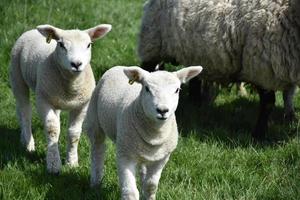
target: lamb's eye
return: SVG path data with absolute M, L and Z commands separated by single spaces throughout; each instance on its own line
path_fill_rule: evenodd
M 58 43 L 61 48 L 66 49 L 63 42 L 59 41 L 61 42 L 58 42 Z
M 178 92 L 182 89 L 178 88 L 177 88 L 175 92 L 176 93 L 180 93 Z
M 92 43 L 89 43 L 87 47 L 88 48 L 90 48 Z
M 148 86 L 145 86 L 146 93 L 147 92 L 151 93 L 150 92 L 150 90 Z

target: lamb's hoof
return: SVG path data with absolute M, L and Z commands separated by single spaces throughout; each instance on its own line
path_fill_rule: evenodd
M 55 176 L 59 176 L 60 175 L 60 171 L 54 172 L 50 172 L 48 169 L 48 174 Z
M 48 162 L 47 163 L 47 170 L 49 174 L 59 175 L 61 170 L 61 161 L 59 160 L 54 160 L 56 161 Z
M 91 177 L 90 182 L 90 186 L 91 188 L 95 188 L 101 185 L 103 180 L 103 175 L 99 176 L 101 177 Z
M 75 168 L 79 166 L 78 161 L 66 161 L 66 165 L 72 168 Z
M 57 166 L 55 169 L 52 165 L 52 167 L 47 167 L 47 171 L 49 174 L 57 176 L 60 175 L 60 170 L 61 168 Z
M 101 185 L 101 181 L 92 181 L 91 179 L 90 186 L 91 188 L 95 188 L 100 186 Z
M 31 143 L 29 144 L 28 144 L 26 148 L 27 152 L 31 153 L 34 152 L 35 152 L 35 146 L 33 142 L 33 144 Z
M 35 145 L 34 140 L 29 140 L 29 142 L 27 141 L 26 140 L 22 134 L 21 137 L 21 143 L 24 147 L 25 145 L 26 151 L 30 153 L 35 151 Z

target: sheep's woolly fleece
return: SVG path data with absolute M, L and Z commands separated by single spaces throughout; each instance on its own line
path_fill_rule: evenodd
M 139 56 L 143 62 L 173 59 L 184 65 L 194 65 L 199 64 L 204 67 L 202 78 L 224 82 L 237 81 L 235 80 L 250 82 L 263 88 L 273 90 L 284 89 L 293 84 L 300 85 L 300 0 L 295 0 L 149 0 L 145 6 L 139 45 Z

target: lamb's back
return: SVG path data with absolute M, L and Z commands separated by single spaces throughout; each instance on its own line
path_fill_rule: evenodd
M 49 44 L 46 42 L 46 38 L 39 33 L 36 29 L 25 32 L 22 34 L 15 44 L 12 53 L 12 59 L 16 59 L 15 63 L 19 63 L 19 66 L 13 66 L 15 67 L 19 67 L 23 77 L 26 83 L 34 90 L 36 86 L 37 78 L 37 70 L 43 66 L 50 64 L 48 62 L 49 55 L 54 51 L 56 42 L 52 40 Z
M 129 85 L 127 76 L 123 72 L 124 67 L 117 66 L 112 68 L 105 72 L 100 81 L 96 89 L 98 94 L 97 107 L 99 123 L 101 128 L 105 133 L 107 135 L 114 141 L 116 137 L 117 123 L 118 115 L 122 114 L 124 108 L 130 105 L 138 95 L 141 87 L 140 84 L 134 83 L 133 85 Z

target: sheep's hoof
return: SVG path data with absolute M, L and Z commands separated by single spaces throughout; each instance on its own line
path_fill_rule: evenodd
M 284 120 L 289 123 L 297 122 L 298 120 L 298 119 L 295 114 L 296 113 L 289 113 L 284 115 Z
M 266 138 L 265 139 L 265 134 L 260 131 L 256 131 L 258 130 L 252 132 L 252 137 L 254 141 L 255 142 L 259 142 L 259 143 L 263 142 Z

